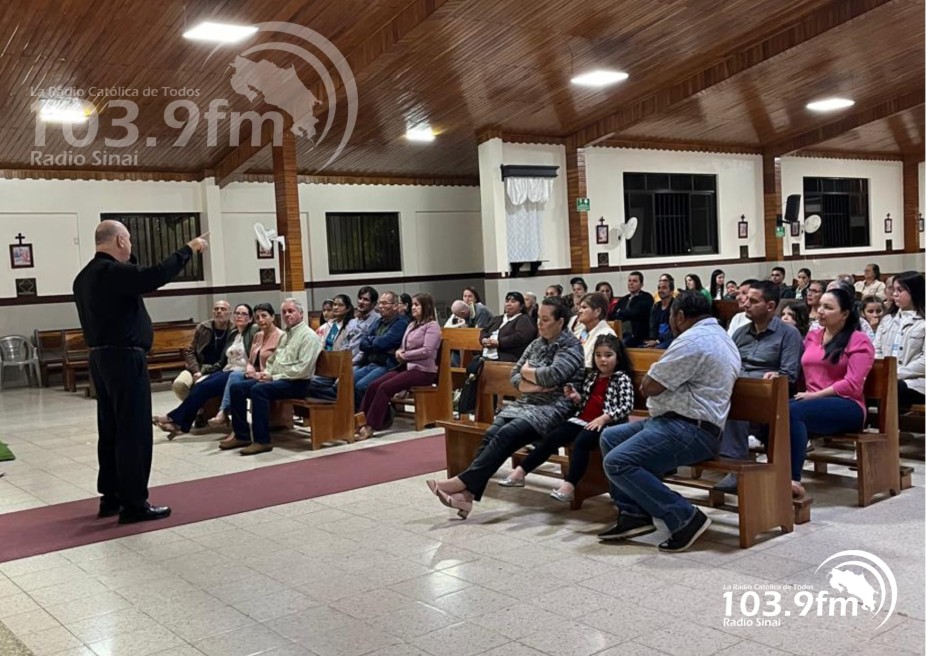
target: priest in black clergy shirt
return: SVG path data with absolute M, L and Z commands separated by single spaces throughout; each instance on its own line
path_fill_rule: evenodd
M 75 278 L 73 291 L 85 340 L 89 348 L 90 375 L 97 394 L 98 452 L 99 470 L 97 488 L 101 495 L 99 517 L 109 517 L 119 514 L 119 523 L 131 523 L 168 517 L 171 509 L 148 504 L 148 484 L 152 456 L 151 393 L 146 356 L 153 343 L 153 326 L 141 295 L 155 290 L 175 278 L 195 253 L 202 253 L 208 245 L 204 237 L 197 237 L 158 264 L 148 268 L 138 267 L 131 255 L 132 247 L 130 233 L 122 223 L 108 220 L 100 223 L 95 232 L 96 255 Z
M 644 278 L 640 271 L 633 271 L 628 274 L 627 287 L 629 294 L 620 299 L 614 311 L 608 318 L 612 320 L 627 321 L 631 322 L 631 333 L 623 332 L 623 341 L 626 347 L 641 347 L 649 338 L 649 323 L 650 313 L 654 300 L 652 295 L 642 289 Z

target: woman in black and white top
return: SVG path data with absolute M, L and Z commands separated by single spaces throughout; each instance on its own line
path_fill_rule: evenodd
M 503 314 L 497 316 L 481 331 L 480 342 L 484 348 L 483 355 L 485 359 L 509 362 L 517 362 L 527 347 L 537 336 L 537 329 L 536 324 L 525 312 L 525 297 L 519 292 L 513 291 L 506 294 Z

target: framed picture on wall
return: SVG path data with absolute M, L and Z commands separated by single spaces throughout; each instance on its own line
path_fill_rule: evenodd
M 257 252 L 257 259 L 274 259 L 274 253 L 273 246 L 271 243 L 271 248 L 267 249 L 262 248 L 259 242 L 255 241 Z
M 261 285 L 276 285 L 276 270 L 273 268 L 263 268 L 259 270 L 259 277 Z
M 790 233 L 791 237 L 799 237 L 801 233 L 801 223 L 795 221 L 790 224 Z
M 600 223 L 596 227 L 596 244 L 608 244 L 609 240 L 609 227 L 604 223 L 605 219 L 603 217 L 599 219 Z
M 748 224 L 745 220 L 741 220 L 737 223 L 738 233 L 738 238 L 744 239 L 748 238 Z
M 32 244 L 15 244 L 10 246 L 10 258 L 11 268 L 17 269 L 24 268 L 34 268 L 33 248 Z

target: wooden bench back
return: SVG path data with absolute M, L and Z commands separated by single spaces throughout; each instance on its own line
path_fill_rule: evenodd
M 183 350 L 189 347 L 195 332 L 195 325 L 188 324 L 182 325 L 176 325 L 170 324 L 156 327 L 154 331 L 154 337 L 151 350 L 151 354 L 167 354 L 177 352 L 178 354 Z
M 732 301 L 714 300 L 712 303 L 712 314 L 724 327 L 728 326 L 731 318 L 740 312 L 738 302 L 736 301 Z
M 450 352 L 457 352 L 460 354 L 459 369 L 465 370 L 472 360 L 475 355 L 482 353 L 483 347 L 480 342 L 481 329 L 475 328 L 442 328 L 442 343 Z
M 618 338 L 622 338 L 623 328 L 623 322 L 616 320 L 611 320 L 607 322 L 615 333 Z
M 874 403 L 878 406 L 877 421 L 877 432 L 890 436 L 899 432 L 899 414 L 897 394 L 897 360 L 893 357 L 887 357 L 882 359 L 876 359 L 866 379 L 864 393 L 869 404 Z
M 646 398 L 640 393 L 639 389 L 644 377 L 648 371 L 651 365 L 660 359 L 665 350 L 661 349 L 641 348 L 631 348 L 626 349 L 633 371 L 634 399 L 634 406 L 635 410 L 646 410 Z
M 521 393 L 511 384 L 510 379 L 514 367 L 513 363 L 486 361 L 483 367 L 477 386 L 477 396 L 475 417 L 477 422 L 490 423 L 495 419 L 496 397 L 519 398 Z
M 35 329 L 33 338 L 37 349 L 40 354 L 44 351 L 51 349 L 64 349 L 64 330 L 60 329 L 46 330 L 41 330 Z
M 63 334 L 64 354 L 65 361 L 69 361 L 76 358 L 81 359 L 86 359 L 88 351 L 88 347 L 84 338 L 83 330 L 79 329 L 65 330 Z
M 316 365 L 315 375 L 341 380 L 345 376 L 352 373 L 352 353 L 348 350 L 340 351 L 322 351 L 319 356 Z

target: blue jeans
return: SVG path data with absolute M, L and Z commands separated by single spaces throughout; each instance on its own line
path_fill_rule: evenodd
M 231 395 L 230 391 L 233 384 L 244 380 L 245 376 L 245 371 L 233 371 L 229 373 L 220 407 L 220 410 L 227 413 L 230 407 L 230 401 Z
M 386 366 L 374 364 L 369 364 L 359 367 L 355 367 L 353 373 L 354 379 L 355 409 L 359 409 L 362 403 L 365 392 L 371 383 L 378 378 L 386 374 L 389 370 Z
M 312 398 L 330 400 L 335 400 L 337 396 L 337 379 L 321 376 L 313 376 L 308 383 L 308 390 L 306 396 Z
M 189 394 L 179 406 L 168 414 L 169 419 L 183 431 L 187 432 L 191 429 L 197 413 L 206 403 L 209 399 L 222 395 L 226 388 L 229 372 L 220 371 L 210 374 L 203 380 L 192 387 Z
M 245 379 L 231 386 L 231 404 L 232 424 L 235 436 L 238 440 L 251 441 L 252 430 L 247 421 L 247 399 L 251 398 L 253 441 L 262 444 L 270 444 L 270 435 L 269 418 L 271 401 L 306 397 L 309 380 L 281 380 L 262 382 L 251 379 Z
M 864 417 L 862 409 L 857 403 L 849 399 L 835 396 L 812 400 L 790 400 L 789 405 L 791 451 L 791 472 L 793 481 L 800 481 L 804 464 L 809 434 L 826 435 L 860 431 L 863 426 Z
M 717 452 L 719 440 L 701 428 L 679 419 L 659 417 L 608 428 L 603 431 L 600 443 L 604 461 L 604 470 L 611 484 L 611 495 L 622 514 L 638 518 L 657 517 L 663 520 L 673 534 L 690 522 L 695 513 L 694 507 L 683 497 L 670 489 L 660 481 L 660 476 L 680 466 L 692 464 L 713 458 Z

